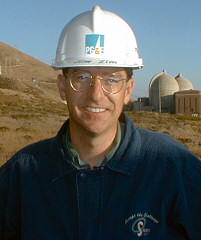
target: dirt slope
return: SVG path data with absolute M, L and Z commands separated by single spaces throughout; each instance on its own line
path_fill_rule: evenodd
M 47 64 L 28 55 L 22 52 L 17 49 L 6 44 L 2 42 L 0 42 L 0 63 L 2 70 L 2 74 L 10 78 L 19 79 L 25 79 L 29 80 L 36 79 L 42 81 L 55 79 L 58 73 L 54 70 Z

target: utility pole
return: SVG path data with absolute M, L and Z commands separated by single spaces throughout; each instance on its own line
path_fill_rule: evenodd
M 160 83 L 160 79 L 158 82 L 158 94 L 159 108 L 159 113 L 161 113 L 161 96 Z
M 11 60 L 11 58 L 10 57 L 6 57 L 5 60 L 5 76 L 9 78 L 12 78 L 12 68 L 11 63 L 12 65 Z

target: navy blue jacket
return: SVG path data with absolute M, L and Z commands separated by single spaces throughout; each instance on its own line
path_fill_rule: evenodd
M 0 175 L 0 239 L 47 240 L 122 240 L 146 239 L 157 240 L 191 239 L 196 240 L 201 239 L 201 162 L 185 148 L 168 136 L 158 133 L 135 128 L 131 119 L 125 116 L 125 137 L 121 145 L 111 160 L 103 167 L 91 170 L 78 170 L 71 165 L 69 157 L 64 151 L 62 139 L 68 125 L 68 121 L 63 125 L 56 137 L 33 144 L 20 151 L 1 168 Z

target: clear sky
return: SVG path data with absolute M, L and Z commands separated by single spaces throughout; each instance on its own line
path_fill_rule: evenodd
M 126 20 L 135 32 L 141 56 L 144 62 L 144 68 L 135 72 L 136 84 L 136 89 L 134 93 L 134 98 L 148 96 L 148 86 L 151 79 L 155 74 L 165 69 L 167 73 L 175 77 L 178 73 L 182 73 L 183 76 L 190 80 L 195 88 L 201 90 L 201 0 L 170 0 L 166 1 L 160 0 L 100 0 L 86 0 L 8 0 L 1 4 L 0 25 L 0 41 L 4 42 L 38 59 L 50 64 L 55 56 L 58 38 L 64 25 L 76 15 L 84 11 L 90 10 L 93 6 L 98 5 L 105 9 L 116 13 Z

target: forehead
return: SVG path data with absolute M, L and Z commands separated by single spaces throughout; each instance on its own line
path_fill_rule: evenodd
M 108 67 L 81 67 L 77 68 L 69 68 L 67 72 L 70 73 L 72 73 L 78 71 L 84 71 L 88 72 L 92 74 L 106 74 L 115 73 L 126 74 L 126 70 L 123 68 L 116 68 L 112 67 L 114 68 Z

